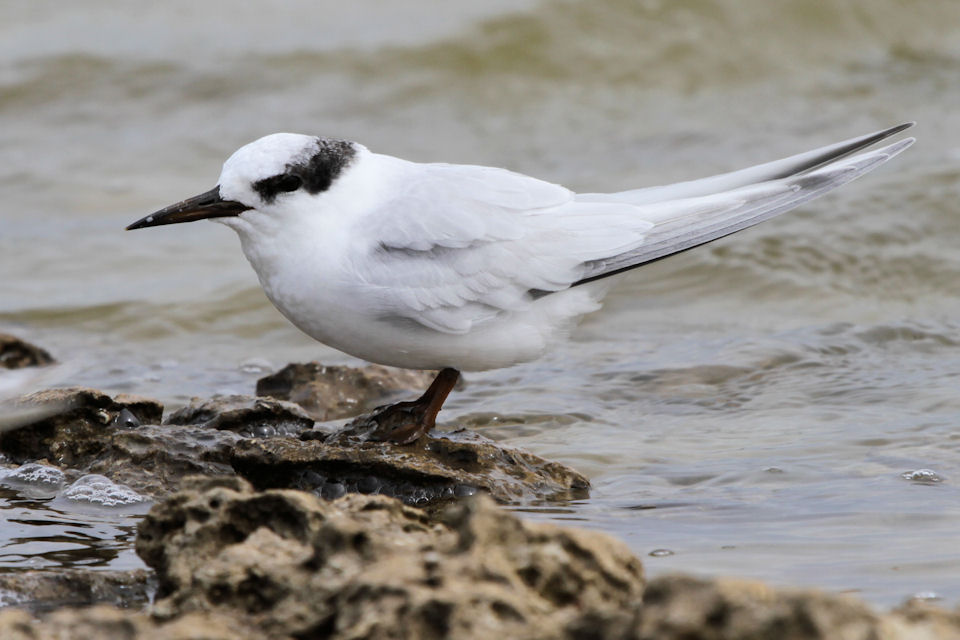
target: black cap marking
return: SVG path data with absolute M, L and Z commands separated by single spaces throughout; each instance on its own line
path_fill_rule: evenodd
M 253 189 L 257 192 L 265 203 L 272 203 L 279 193 L 295 191 L 301 187 L 311 194 L 316 194 L 327 190 L 336 178 L 352 161 L 357 154 L 353 143 L 344 140 L 316 138 L 317 150 L 306 162 L 288 164 L 284 173 L 262 179 L 252 185 Z

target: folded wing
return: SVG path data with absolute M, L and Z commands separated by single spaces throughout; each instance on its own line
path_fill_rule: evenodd
M 377 311 L 383 318 L 410 321 L 443 333 L 463 334 L 502 314 L 524 310 L 544 296 L 631 269 L 725 236 L 771 218 L 846 183 L 889 160 L 914 142 L 910 138 L 870 152 L 856 153 L 910 125 L 904 125 L 756 167 L 696 181 L 611 194 L 575 194 L 560 186 L 500 169 L 460 165 L 412 165 L 404 186 L 392 199 L 358 223 L 376 226 L 379 242 L 357 266 L 361 280 L 369 290 L 363 298 L 376 300 Z

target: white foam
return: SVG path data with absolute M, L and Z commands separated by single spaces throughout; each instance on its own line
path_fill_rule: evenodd
M 3 480 L 10 480 L 25 484 L 48 486 L 61 486 L 65 481 L 65 475 L 60 469 L 50 466 L 37 463 L 27 463 L 13 470 L 6 475 Z
M 91 473 L 80 478 L 64 491 L 62 495 L 71 500 L 79 502 L 85 502 L 109 507 L 135 504 L 145 502 L 145 498 L 126 485 L 118 485 L 105 476 Z
M 64 473 L 59 469 L 51 466 L 34 463 L 28 463 L 13 469 L 0 470 L 0 483 L 15 489 L 24 496 L 34 498 L 52 498 L 60 491 L 66 480 Z

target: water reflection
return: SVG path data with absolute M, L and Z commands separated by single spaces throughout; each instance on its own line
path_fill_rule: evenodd
M 0 534 L 0 571 L 51 570 L 79 567 L 124 570 L 145 568 L 133 550 L 137 524 L 142 516 L 143 508 L 137 513 L 104 509 L 92 510 L 88 508 L 72 511 L 52 505 L 53 499 L 40 500 L 26 497 L 14 489 L 0 487 L 0 514 L 3 524 Z

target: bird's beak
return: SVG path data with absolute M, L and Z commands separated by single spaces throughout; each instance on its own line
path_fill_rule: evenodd
M 182 201 L 157 211 L 129 225 L 126 229 L 130 230 L 155 226 L 188 222 L 210 218 L 235 216 L 252 208 L 237 201 L 223 200 L 220 196 L 219 185 L 209 191 Z

